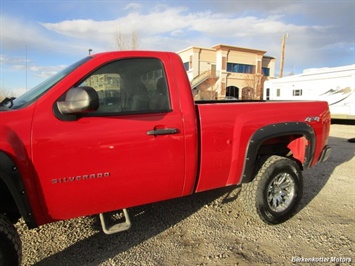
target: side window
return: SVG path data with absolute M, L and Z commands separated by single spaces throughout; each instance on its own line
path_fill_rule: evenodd
M 293 90 L 293 96 L 302 96 L 302 90 L 298 89 L 297 90 Z
M 99 68 L 83 81 L 78 86 L 89 86 L 95 89 L 98 94 L 100 103 L 99 109 L 94 114 L 98 114 L 142 113 L 167 112 L 171 110 L 169 94 L 163 66 L 160 60 L 151 58 L 139 58 L 135 59 L 126 59 L 112 62 Z

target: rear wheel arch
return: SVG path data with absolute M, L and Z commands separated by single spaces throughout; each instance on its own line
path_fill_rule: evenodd
M 292 158 L 300 167 L 302 169 L 308 168 L 311 164 L 314 156 L 315 148 L 315 141 L 316 137 L 313 128 L 308 124 L 301 122 L 290 122 L 286 123 L 279 123 L 266 126 L 259 129 L 254 133 L 250 139 L 247 149 L 242 178 L 240 183 L 247 183 L 253 180 L 254 176 L 253 173 L 257 164 L 261 157 L 275 155 L 287 157 L 292 157 L 292 151 L 287 150 L 287 146 L 290 142 L 286 141 L 278 144 L 280 146 L 276 146 L 276 150 L 264 151 L 262 150 L 265 148 L 264 144 L 268 142 L 272 142 L 273 140 L 277 140 L 290 138 L 290 140 L 304 137 L 308 142 L 304 149 L 305 149 L 304 160 L 302 162 L 296 158 Z

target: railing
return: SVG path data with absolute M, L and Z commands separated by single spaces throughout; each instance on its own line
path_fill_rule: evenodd
M 191 84 L 191 88 L 194 89 L 205 81 L 210 78 L 217 78 L 215 71 L 208 70 L 203 72 L 202 73 L 194 78 L 193 79 L 190 83 Z

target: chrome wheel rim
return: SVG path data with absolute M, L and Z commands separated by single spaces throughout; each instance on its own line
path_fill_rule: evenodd
M 295 196 L 295 184 L 294 180 L 290 174 L 286 173 L 283 173 L 276 176 L 269 184 L 267 191 L 267 199 L 268 205 L 272 211 L 277 212 L 281 212 L 287 209 L 291 204 Z

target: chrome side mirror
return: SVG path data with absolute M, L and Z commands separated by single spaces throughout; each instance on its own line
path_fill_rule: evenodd
M 82 87 L 76 87 L 69 90 L 66 94 L 64 101 L 57 102 L 57 106 L 60 113 L 65 115 L 68 114 L 82 114 L 95 111 L 99 108 L 99 98 L 97 93 L 92 87 L 84 86 Z

